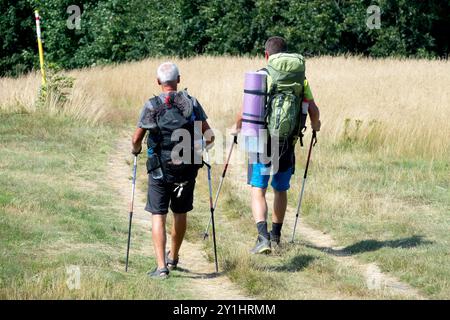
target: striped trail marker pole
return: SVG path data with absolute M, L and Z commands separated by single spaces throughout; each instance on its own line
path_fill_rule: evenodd
M 42 80 L 42 85 L 45 86 L 46 84 L 46 78 L 44 66 L 44 55 L 42 42 L 41 37 L 40 18 L 38 10 L 35 10 L 36 29 L 37 35 L 38 47 L 39 53 L 40 65 Z

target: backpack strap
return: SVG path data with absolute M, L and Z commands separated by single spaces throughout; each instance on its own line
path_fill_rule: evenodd
M 252 90 L 244 89 L 244 93 L 255 95 L 262 96 L 267 96 L 269 95 L 265 92 L 258 90 Z
M 256 71 L 258 72 L 262 72 L 266 73 L 267 76 L 268 74 L 269 73 L 267 68 L 262 68 Z
M 149 101 L 152 106 L 156 112 L 159 112 L 162 107 L 163 109 L 163 102 L 159 96 L 154 95 L 153 97 L 149 99 Z
M 155 95 L 154 97 L 153 97 L 149 100 L 154 109 L 155 115 L 155 121 L 157 124 L 159 116 L 164 112 L 166 108 L 164 107 L 166 106 L 165 101 L 163 101 L 160 97 Z

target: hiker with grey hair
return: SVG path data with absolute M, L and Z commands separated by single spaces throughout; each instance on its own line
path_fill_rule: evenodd
M 180 76 L 178 68 L 174 63 L 167 62 L 160 65 L 157 70 L 157 82 L 163 92 L 146 102 L 141 112 L 137 127 L 132 139 L 132 152 L 135 156 L 141 152 L 143 140 L 147 132 L 147 148 L 148 196 L 145 210 L 152 213 L 152 236 L 157 262 L 156 270 L 149 273 L 149 277 L 160 278 L 165 278 L 169 275 L 170 269 L 176 268 L 179 260 L 179 251 L 185 235 L 187 224 L 187 212 L 193 210 L 193 202 L 195 182 L 198 169 L 203 165 L 201 155 L 204 143 L 199 146 L 193 142 L 201 140 L 204 135 L 207 147 L 211 147 L 214 140 L 214 136 L 207 121 L 207 116 L 197 99 L 189 95 L 186 90 L 178 91 Z M 171 236 L 171 249 L 166 253 L 166 218 L 169 207 L 174 214 Z M 175 152 L 181 147 L 181 152 Z
M 307 113 L 309 114 L 313 131 L 319 131 L 321 126 L 319 109 L 315 103 L 308 80 L 305 77 L 305 71 L 304 58 L 298 54 L 287 53 L 288 49 L 285 39 L 276 36 L 268 39 L 265 44 L 265 56 L 268 66 L 257 72 L 267 75 L 266 93 L 267 99 L 264 107 L 265 123 L 269 136 L 277 138 L 278 149 L 277 158 L 272 157 L 269 163 L 263 163 L 260 154 L 257 154 L 256 161 L 248 165 L 248 183 L 251 187 L 251 204 L 253 217 L 255 221 L 258 234 L 256 245 L 251 249 L 251 253 L 270 253 L 273 247 L 278 247 L 280 243 L 281 231 L 287 207 L 287 192 L 290 187 L 290 182 L 295 166 L 295 144 L 303 136 L 302 131 L 305 126 Z M 272 230 L 268 232 L 268 208 L 266 198 L 266 193 L 269 181 L 272 176 L 271 185 L 274 191 L 274 199 L 272 217 Z M 234 136 L 241 130 L 243 119 L 243 109 L 238 113 Z M 274 161 L 277 161 L 277 172 L 270 173 L 270 169 L 275 167 Z M 268 138 L 266 144 L 271 144 L 274 139 Z

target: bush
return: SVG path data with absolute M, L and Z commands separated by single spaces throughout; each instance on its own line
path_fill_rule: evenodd
M 69 96 L 75 80 L 73 77 L 68 76 L 61 72 L 61 69 L 57 66 L 53 64 L 46 65 L 46 84 L 41 86 L 38 99 L 37 106 L 39 110 L 43 110 L 48 111 L 52 113 L 59 113 L 63 111 L 65 105 L 68 100 Z
M 152 56 L 172 56 L 187 57 L 199 54 L 232 54 L 237 55 L 262 53 L 264 42 L 270 35 L 282 35 L 288 40 L 291 50 L 308 55 L 354 53 L 380 57 L 388 56 L 417 57 L 448 57 L 449 41 L 445 31 L 449 24 L 450 2 L 436 0 L 411 2 L 404 0 L 352 1 L 289 0 L 176 0 L 167 2 L 139 0 L 120 1 L 116 0 L 48 0 L 44 2 L 36 0 L 0 0 L 3 9 L 0 18 L 0 76 L 18 75 L 38 66 L 33 9 L 39 8 L 42 18 L 42 29 L 46 59 L 66 68 L 74 68 L 114 62 L 130 61 Z M 381 7 L 381 29 L 370 30 L 366 25 L 368 5 L 377 4 Z M 69 5 L 78 5 L 81 10 L 81 29 L 70 30 L 66 24 L 70 14 L 66 11 Z

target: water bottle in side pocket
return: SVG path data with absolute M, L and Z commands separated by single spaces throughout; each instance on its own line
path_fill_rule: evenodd
M 163 178 L 163 174 L 160 163 L 159 158 L 153 151 L 154 150 L 149 148 L 147 154 L 148 152 L 147 169 L 148 173 L 152 175 L 152 178 L 158 180 Z

